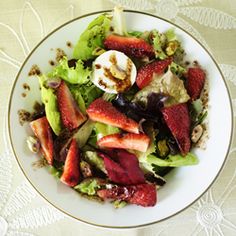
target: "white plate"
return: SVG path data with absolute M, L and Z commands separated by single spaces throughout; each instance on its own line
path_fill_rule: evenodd
M 196 60 L 207 70 L 210 88 L 209 99 L 209 125 L 210 137 L 208 141 L 206 150 L 194 150 L 199 158 L 200 162 L 197 166 L 184 167 L 176 169 L 167 176 L 167 183 L 162 189 L 158 191 L 158 202 L 155 207 L 145 208 L 133 205 L 117 210 L 110 204 L 101 204 L 82 198 L 73 190 L 58 181 L 43 168 L 36 170 L 32 169 L 32 163 L 37 160 L 37 156 L 32 154 L 27 150 L 26 143 L 26 138 L 31 132 L 28 125 L 20 126 L 18 120 L 17 111 L 23 108 L 27 110 L 32 110 L 33 102 L 40 99 L 39 85 L 37 79 L 28 76 L 28 72 L 33 64 L 37 64 L 43 72 L 48 72 L 51 68 L 48 61 L 55 58 L 55 50 L 50 49 L 63 48 L 69 57 L 72 55 L 72 50 L 65 45 L 68 40 L 74 45 L 83 31 L 92 20 L 101 13 L 96 13 L 78 18 L 60 27 L 45 38 L 38 45 L 30 54 L 27 58 L 19 72 L 15 81 L 11 94 L 8 117 L 9 121 L 9 134 L 14 153 L 19 164 L 24 174 L 37 191 L 51 204 L 65 213 L 75 218 L 84 222 L 99 226 L 123 228 L 142 226 L 160 221 L 174 215 L 187 207 L 197 199 L 206 191 L 216 178 L 220 171 L 227 156 L 232 134 L 232 109 L 228 91 L 223 77 L 218 66 L 215 61 L 201 44 L 186 32 L 177 26 L 155 16 L 139 12 L 127 11 L 125 15 L 129 29 L 142 31 L 156 29 L 163 31 L 174 27 L 178 36 L 191 60 Z M 24 91 L 22 86 L 25 83 L 29 84 L 31 88 L 24 99 L 21 95 Z

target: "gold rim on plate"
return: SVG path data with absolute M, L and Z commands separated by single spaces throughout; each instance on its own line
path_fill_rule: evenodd
M 228 96 L 230 104 L 231 112 L 231 130 L 230 139 L 225 157 L 221 167 L 214 179 L 206 189 L 192 202 L 182 209 L 169 216 L 157 221 L 152 222 L 144 224 L 131 226 L 116 226 L 102 225 L 85 221 L 74 216 L 66 212 L 62 209 L 56 206 L 45 197 L 34 185 L 26 174 L 22 165 L 19 160 L 20 159 L 16 154 L 13 144 L 11 135 L 10 118 L 10 113 L 12 102 L 12 96 L 17 82 L 22 70 L 29 59 L 36 49 L 50 36 L 65 26 L 73 22 L 78 20 L 89 16 L 94 15 L 110 12 L 113 10 L 105 10 L 103 11 L 99 11 L 80 16 L 65 23 L 55 29 L 46 36 L 37 44 L 24 61 L 17 75 L 11 90 L 8 107 L 8 133 L 11 146 L 13 152 L 19 166 L 21 170 L 26 178 L 37 192 L 38 192 L 40 196 L 44 198 L 47 202 L 60 211 L 69 216 L 84 223 L 94 226 L 106 228 L 119 229 L 128 229 L 144 227 L 158 223 L 168 219 L 176 215 L 185 210 L 201 198 L 212 185 L 215 181 L 219 175 L 225 164 L 229 151 L 232 142 L 233 130 L 233 115 L 232 102 L 230 96 L 229 90 L 222 72 L 216 61 L 211 54 L 202 43 L 188 32 L 181 27 L 170 21 L 158 16 L 149 13 L 138 11 L 129 10 L 125 10 L 125 12 L 136 13 L 153 17 L 164 21 L 180 29 L 186 33 L 198 43 L 205 50 L 212 60 L 217 68 L 222 78 L 227 91 Z

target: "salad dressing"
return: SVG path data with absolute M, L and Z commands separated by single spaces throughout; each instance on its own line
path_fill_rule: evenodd
M 124 77 L 124 79 L 119 78 L 115 77 L 113 73 L 111 72 L 111 68 L 103 67 L 104 71 L 104 76 L 108 78 L 115 83 L 115 88 L 117 92 L 123 92 L 130 88 L 131 86 L 131 77 L 132 65 L 132 61 L 128 58 L 127 60 L 126 69 L 124 72 L 117 64 L 117 59 L 115 54 L 111 54 L 109 61 L 111 62 L 112 66 L 115 66 L 119 72 L 120 69 L 120 73 L 123 73 Z
M 137 74 L 136 68 L 134 64 L 130 58 L 123 53 L 115 50 L 109 50 L 97 57 L 93 64 L 92 81 L 94 84 L 104 91 L 108 93 L 121 93 L 128 90 L 134 83 L 136 78 L 136 72 Z

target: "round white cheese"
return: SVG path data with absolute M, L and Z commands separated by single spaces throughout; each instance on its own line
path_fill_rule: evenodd
M 136 79 L 137 71 L 135 66 L 131 59 L 121 52 L 114 50 L 109 50 L 100 55 L 96 59 L 93 63 L 92 78 L 92 82 L 98 87 L 102 90 L 108 93 L 116 93 L 123 92 L 129 88 L 133 85 Z

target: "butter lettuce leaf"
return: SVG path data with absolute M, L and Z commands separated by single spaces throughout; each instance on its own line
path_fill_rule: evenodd
M 156 165 L 162 167 L 178 167 L 183 166 L 194 165 L 198 164 L 198 159 L 194 154 L 189 152 L 186 156 L 183 156 L 179 154 L 175 155 L 168 155 L 167 158 L 163 159 L 159 158 L 156 156 L 152 154 L 148 155 L 146 160 L 149 164 Z
M 111 16 L 107 15 L 108 14 L 104 14 L 99 16 L 89 24 L 87 28 L 81 35 L 77 43 L 74 48 L 73 57 L 77 59 L 86 60 L 92 59 L 96 57 L 93 52 L 94 52 L 96 48 L 103 48 L 103 42 L 106 36 L 110 29 L 111 23 Z
M 67 57 L 63 57 L 59 62 L 59 63 L 56 67 L 55 66 L 51 72 L 49 72 L 47 76 L 51 78 L 56 77 L 58 77 L 70 83 L 71 84 L 83 84 L 88 82 L 91 74 L 91 69 L 89 68 L 84 68 L 84 65 L 82 60 L 78 60 L 75 67 L 69 67 Z
M 164 74 L 160 75 L 155 75 L 153 79 L 150 84 L 145 87 L 141 90 L 135 95 L 134 102 L 141 102 L 145 104 L 147 104 L 147 99 L 149 94 L 152 93 L 158 93 L 167 95 L 169 97 L 164 103 L 165 106 L 169 106 L 180 103 L 184 103 L 188 101 L 190 98 L 184 85 L 183 81 L 176 76 L 170 69 Z
M 53 89 L 45 86 L 45 81 L 46 83 L 47 77 L 44 75 L 40 76 L 39 75 L 39 80 L 41 91 L 41 97 L 42 101 L 45 106 L 45 110 L 47 119 L 54 133 L 58 136 L 61 131 L 62 127 L 60 113 L 58 107 L 57 101 L 57 97 L 55 94 Z

